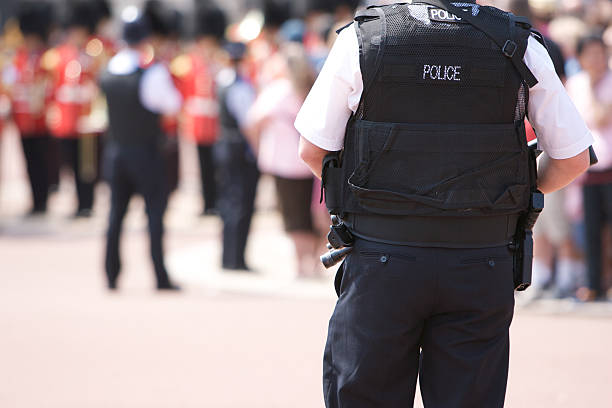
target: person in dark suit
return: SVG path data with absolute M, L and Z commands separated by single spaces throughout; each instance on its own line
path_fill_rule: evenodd
M 161 64 L 147 65 L 145 50 L 150 32 L 146 20 L 136 17 L 124 25 L 124 38 L 128 46 L 111 59 L 100 79 L 101 88 L 106 95 L 109 115 L 109 125 L 108 140 L 105 155 L 105 165 L 112 192 L 105 262 L 109 290 L 116 289 L 120 268 L 119 245 L 122 223 L 131 197 L 135 194 L 141 194 L 145 201 L 149 227 L 150 248 L 159 290 L 175 290 L 180 289 L 170 281 L 164 264 L 163 249 L 163 218 L 166 208 L 168 195 L 163 153 L 164 135 L 161 125 L 161 114 L 175 114 L 181 107 L 181 97 L 174 86 L 168 70 Z
M 219 119 L 220 125 L 220 134 L 214 150 L 214 155 L 217 168 L 216 177 L 219 191 L 218 206 L 223 224 L 223 243 L 222 266 L 228 270 L 248 270 L 244 257 L 253 211 L 257 184 L 259 177 L 255 156 L 247 141 L 243 131 L 248 111 L 255 98 L 254 89 L 240 72 L 241 62 L 246 51 L 244 44 L 238 43 L 228 43 L 225 48 L 232 63 L 230 67 L 221 71 L 218 77 L 219 86 L 218 93 L 220 109 Z

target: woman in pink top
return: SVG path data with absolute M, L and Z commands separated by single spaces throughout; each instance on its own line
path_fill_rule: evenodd
M 314 72 L 301 45 L 293 43 L 288 45 L 276 56 L 283 59 L 279 62 L 284 67 L 282 76 L 263 87 L 248 115 L 248 136 L 258 156 L 258 165 L 261 172 L 272 175 L 275 180 L 280 209 L 282 213 L 285 229 L 294 242 L 298 264 L 298 276 L 307 276 L 315 273 L 317 264 L 316 247 L 319 240 L 314 232 L 311 208 L 313 185 L 313 176 L 309 169 L 298 157 L 299 134 L 294 127 L 294 122 L 304 100 L 314 81 Z
M 607 50 L 602 38 L 598 36 L 589 36 L 580 40 L 577 47 L 577 56 L 583 71 L 569 79 L 567 85 L 568 91 L 578 109 L 591 129 L 595 139 L 594 148 L 600 162 L 588 171 L 584 181 L 583 192 L 586 239 L 586 252 L 588 264 L 588 286 L 590 293 L 580 298 L 593 299 L 604 296 L 605 292 L 601 282 L 602 272 L 602 225 L 612 220 L 612 72 L 609 68 Z

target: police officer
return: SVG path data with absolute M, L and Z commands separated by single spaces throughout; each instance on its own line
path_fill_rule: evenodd
M 243 74 L 243 59 L 247 48 L 241 43 L 227 43 L 225 48 L 231 62 L 229 67 L 221 71 L 218 76 L 218 94 L 220 109 L 219 119 L 220 125 L 219 139 L 214 148 L 214 156 L 217 169 L 216 177 L 219 190 L 218 204 L 223 225 L 222 267 L 227 270 L 248 270 L 245 260 L 245 251 L 253 213 L 257 184 L 259 176 L 255 155 L 248 144 L 243 130 L 246 125 L 247 113 L 255 98 L 255 91 Z
M 341 33 L 295 124 L 302 136 L 300 156 L 325 183 L 327 207 L 342 219 L 345 233 L 338 247 L 352 245 L 352 250 L 338 271 L 336 282 L 339 299 L 330 322 L 324 361 L 324 391 L 326 407 L 412 407 L 418 375 L 425 407 L 503 407 L 509 359 L 509 328 L 513 315 L 514 289 L 528 285 L 529 231 L 535 213 L 542 207 L 542 195 L 565 186 L 587 169 L 592 136 L 564 90 L 538 34 L 531 32 L 529 22 L 494 8 L 462 3 L 459 8 L 445 0 L 421 0 L 413 3 L 373 7 L 358 13 L 353 24 Z M 536 178 L 535 156 L 526 143 L 523 121 L 526 114 L 538 132 L 540 145 L 553 160 Z
M 170 282 L 165 266 L 162 246 L 163 234 L 163 218 L 167 201 L 167 187 L 164 181 L 166 176 L 162 151 L 164 140 L 160 118 L 160 114 L 175 114 L 180 108 L 181 98 L 173 83 L 168 70 L 161 64 L 146 65 L 146 53 L 149 31 L 146 20 L 126 12 L 128 20 L 124 27 L 124 39 L 128 46 L 111 59 L 106 70 L 100 78 L 100 85 L 107 98 L 109 117 L 108 139 L 105 155 L 105 165 L 111 188 L 111 209 L 107 236 L 106 267 L 109 288 L 115 290 L 120 269 L 119 244 L 122 222 L 127 210 L 130 199 L 134 194 L 141 194 L 145 201 L 149 227 L 150 246 L 157 282 L 157 288 L 161 290 L 175 290 L 179 288 Z

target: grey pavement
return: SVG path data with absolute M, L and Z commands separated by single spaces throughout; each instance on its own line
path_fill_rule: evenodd
M 73 204 L 72 187 L 67 179 L 52 200 L 48 218 L 22 219 L 29 201 L 15 135 L 5 134 L 0 152 L 0 392 L 0 408 L 81 408 L 114 407 L 309 408 L 322 407 L 321 362 L 328 321 L 335 303 L 331 271 L 322 279 L 303 280 L 295 277 L 291 243 L 282 233 L 280 217 L 273 209 L 274 201 L 270 183 L 264 179 L 258 198 L 258 210 L 248 250 L 248 259 L 256 274 L 226 273 L 219 268 L 219 249 L 220 222 L 213 217 L 199 218 L 193 156 L 189 146 L 184 146 L 183 185 L 170 204 L 166 244 L 170 273 L 185 289 L 179 294 L 160 294 L 155 292 L 141 201 L 135 200 L 128 215 L 122 249 L 124 257 L 121 290 L 111 294 L 104 289 L 102 264 L 108 192 L 100 186 L 94 218 L 75 222 L 67 217 Z M 507 407 L 573 407 L 606 408 L 612 406 L 612 309 L 609 303 L 585 304 L 548 300 L 524 304 L 520 298 L 511 332 L 512 348 Z

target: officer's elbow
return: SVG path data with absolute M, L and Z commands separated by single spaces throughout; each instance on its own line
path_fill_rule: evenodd
M 303 137 L 300 138 L 299 149 L 298 154 L 300 159 L 312 170 L 314 174 L 320 177 L 322 164 L 322 160 L 328 152 L 316 146 L 308 141 Z
M 575 178 L 576 177 L 580 176 L 589 169 L 590 165 L 590 154 L 588 149 L 573 158 L 569 159 L 569 163 L 572 172 L 576 174 Z

